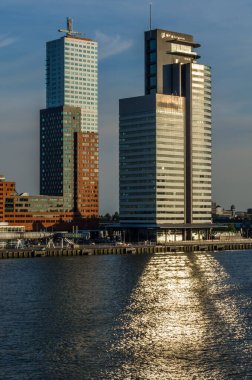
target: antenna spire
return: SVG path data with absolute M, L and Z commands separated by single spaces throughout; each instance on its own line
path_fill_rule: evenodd
M 149 18 L 150 28 L 150 32 L 152 28 L 152 2 L 150 2 L 149 6 L 150 6 Z
M 67 28 L 65 29 L 58 29 L 58 32 L 61 32 L 66 33 L 66 36 L 71 36 L 80 35 L 84 33 L 74 31 L 73 28 L 73 22 L 72 18 L 68 17 L 67 18 Z

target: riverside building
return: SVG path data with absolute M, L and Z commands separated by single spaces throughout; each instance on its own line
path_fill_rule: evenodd
M 98 108 L 98 73 L 97 42 L 87 38 L 80 37 L 80 33 L 73 31 L 72 19 L 67 18 L 67 29 L 58 30 L 67 34 L 61 38 L 47 43 L 47 51 L 46 72 L 47 84 L 46 88 L 47 108 L 41 111 L 40 128 L 40 193 L 55 196 L 63 196 L 65 209 L 77 212 L 84 218 L 98 215 L 98 120 L 97 116 Z
M 98 162 L 98 121 L 97 116 L 98 104 L 97 95 L 98 91 L 97 66 L 97 43 L 89 38 L 82 38 L 79 32 L 73 31 L 72 20 L 67 18 L 67 28 L 58 31 L 66 33 L 62 38 L 47 43 L 46 64 L 46 100 L 47 108 L 40 111 L 40 196 L 32 196 L 27 193 L 17 194 L 15 187 L 15 182 L 6 182 L 4 176 L 0 177 L 0 221 L 24 225 L 27 230 L 36 230 L 47 228 L 71 229 L 73 225 L 85 226 L 86 222 L 96 219 L 99 215 L 98 194 L 98 177 L 99 173 Z
M 159 232 L 161 239 L 168 239 L 167 234 L 174 235 L 171 231 L 176 231 L 184 239 L 191 239 L 195 231 L 204 231 L 206 237 L 211 224 L 211 78 L 211 70 L 209 66 L 198 63 L 196 59 L 200 58 L 195 50 L 199 46 L 190 35 L 157 29 L 145 32 L 145 96 L 136 97 L 120 100 L 120 224 L 126 228 L 149 228 Z

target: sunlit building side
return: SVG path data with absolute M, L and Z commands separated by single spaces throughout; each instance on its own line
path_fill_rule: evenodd
M 209 66 L 200 64 L 196 61 L 199 57 L 195 50 L 199 46 L 190 35 L 157 29 L 145 32 L 145 96 L 120 100 L 120 223 L 126 227 L 145 225 L 151 227 L 176 227 L 188 229 L 189 233 L 184 232 L 184 236 L 190 237 L 193 228 L 208 228 L 211 223 L 211 115 L 211 70 Z

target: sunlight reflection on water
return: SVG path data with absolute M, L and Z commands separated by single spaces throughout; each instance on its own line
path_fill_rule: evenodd
M 242 252 L 201 253 L 189 254 L 180 253 L 148 255 L 95 256 L 70 258 L 46 258 L 39 260 L 8 260 L 0 262 L 0 275 L 2 294 L 0 300 L 0 378 L 7 379 L 142 380 L 225 380 L 252 379 L 252 251 Z
M 112 355 L 119 353 L 124 358 L 122 366 L 116 371 L 106 373 L 107 378 L 123 379 L 228 379 L 234 373 L 238 374 L 236 366 L 237 356 L 244 357 L 244 365 L 246 360 L 244 347 L 238 345 L 246 338 L 246 326 L 240 314 L 239 307 L 239 302 L 232 292 L 233 285 L 229 281 L 229 276 L 224 269 L 212 255 L 161 254 L 153 256 L 148 264 L 130 298 L 129 303 L 119 322 L 121 339 L 117 340 L 110 350 Z M 245 374 L 241 365 L 241 373 Z M 251 343 L 248 351 L 251 352 Z

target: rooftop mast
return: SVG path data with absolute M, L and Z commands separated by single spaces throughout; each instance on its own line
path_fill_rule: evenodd
M 152 4 L 150 1 L 150 5 L 149 3 L 150 7 L 149 22 L 150 30 L 151 32 L 152 24 Z
M 149 5 L 149 36 L 151 40 L 152 37 L 152 2 L 150 2 Z
M 80 32 L 78 32 L 73 30 L 73 22 L 72 18 L 68 17 L 67 18 L 67 29 L 58 29 L 58 32 L 61 32 L 66 33 L 66 36 L 74 36 L 84 34 Z

